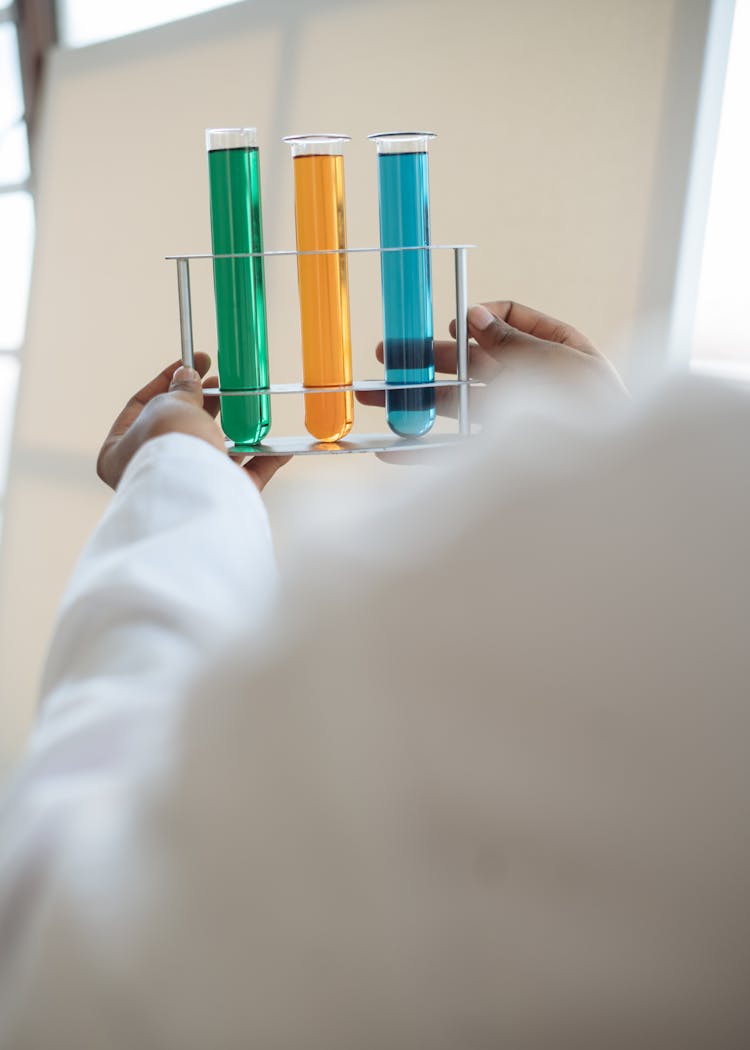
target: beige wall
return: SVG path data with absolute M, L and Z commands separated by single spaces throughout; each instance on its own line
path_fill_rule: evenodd
M 204 127 L 256 123 L 262 150 L 267 248 L 293 246 L 290 164 L 281 135 L 304 130 L 344 130 L 354 137 L 346 159 L 350 244 L 374 244 L 377 238 L 375 163 L 367 132 L 397 127 L 426 127 L 440 132 L 432 158 L 433 238 L 477 242 L 469 273 L 472 299 L 512 297 L 568 318 L 604 345 L 617 340 L 632 322 L 643 272 L 676 5 L 674 0 L 453 0 L 288 3 L 260 0 L 118 41 L 54 56 L 49 75 L 38 174 L 38 244 L 3 548 L 0 602 L 0 753 L 12 754 L 26 731 L 56 603 L 76 555 L 108 498 L 92 474 L 96 449 L 118 406 L 135 387 L 179 353 L 174 272 L 164 254 L 208 249 Z M 285 548 L 302 518 L 305 492 L 313 485 L 332 487 L 346 503 L 365 487 L 391 484 L 392 471 L 366 456 L 296 461 L 269 500 Z M 273 380 L 297 378 L 299 339 L 294 265 L 290 260 L 268 264 Z M 371 353 L 380 331 L 377 258 L 358 257 L 351 265 L 356 373 L 374 376 Z M 211 349 L 210 274 L 206 267 L 194 274 L 197 345 Z M 452 315 L 449 259 L 436 275 L 436 324 L 442 329 Z M 300 408 L 289 400 L 276 406 L 276 433 L 301 432 Z M 359 413 L 360 429 L 383 430 L 379 412 Z

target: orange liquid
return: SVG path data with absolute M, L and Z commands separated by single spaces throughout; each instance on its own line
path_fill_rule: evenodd
M 338 386 L 350 384 L 352 379 L 350 317 L 347 257 L 344 253 L 319 256 L 298 256 L 298 270 L 303 358 L 303 378 L 305 386 Z M 307 155 L 294 158 L 297 247 L 299 251 L 340 249 L 346 247 L 344 178 L 342 155 Z M 335 441 L 349 433 L 353 423 L 353 394 L 349 391 L 329 394 L 309 394 L 305 396 L 305 425 L 310 434 L 322 441 Z

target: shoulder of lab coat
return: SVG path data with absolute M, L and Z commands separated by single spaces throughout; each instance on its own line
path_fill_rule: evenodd
M 750 524 L 746 471 L 749 426 L 746 401 L 700 393 L 668 398 L 639 422 L 599 431 L 527 417 L 513 420 L 455 471 L 383 510 L 342 551 L 317 554 L 280 606 L 284 621 L 258 650 L 249 638 L 212 657 L 182 689 L 163 729 L 133 679 L 142 752 L 78 791 L 74 764 L 68 778 L 31 772 L 13 815 L 18 861 L 0 878 L 11 935 L 3 953 L 21 972 L 0 980 L 19 1045 L 106 1046 L 323 1048 L 329 1050 L 506 1045 L 527 1048 L 746 1045 L 717 1037 L 722 1025 L 749 1025 L 745 1003 L 750 799 L 747 769 L 750 589 L 740 568 Z M 91 740 L 96 696 L 91 693 L 81 735 Z M 9 906 L 8 885 L 21 897 L 18 911 Z M 722 626 L 703 646 L 706 622 Z

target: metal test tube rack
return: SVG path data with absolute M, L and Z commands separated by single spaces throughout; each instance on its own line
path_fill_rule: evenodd
M 309 394 L 345 391 L 384 391 L 424 386 L 456 388 L 458 392 L 457 417 L 457 434 L 429 434 L 415 438 L 403 438 L 393 434 L 353 435 L 336 442 L 321 442 L 311 437 L 288 437 L 265 440 L 254 446 L 228 447 L 230 455 L 326 454 L 335 453 L 412 451 L 452 445 L 471 435 L 469 387 L 485 385 L 469 377 L 467 313 L 468 309 L 468 251 L 476 245 L 444 245 L 440 244 L 405 248 L 349 248 L 312 251 L 276 250 L 254 253 L 221 254 L 203 253 L 166 256 L 167 260 L 176 261 L 182 363 L 191 368 L 194 364 L 194 350 L 190 278 L 190 262 L 194 260 L 311 255 L 447 250 L 454 253 L 457 369 L 456 379 L 436 379 L 428 383 L 395 384 L 380 380 L 355 381 L 346 386 L 310 387 L 298 383 L 272 384 L 262 390 L 232 391 L 210 388 L 205 391 L 206 396 L 258 396 L 262 394 Z

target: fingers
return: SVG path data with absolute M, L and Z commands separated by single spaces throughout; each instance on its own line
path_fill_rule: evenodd
M 181 366 L 181 361 L 176 361 L 167 366 L 153 379 L 133 395 L 127 402 L 116 418 L 108 434 L 99 457 L 106 452 L 109 446 L 126 432 L 139 416 L 145 406 L 156 397 L 168 391 L 175 373 Z M 196 372 L 204 376 L 211 364 L 209 355 L 200 352 L 195 355 Z
M 136 404 L 143 406 L 160 394 L 165 393 L 169 388 L 170 383 L 176 369 L 181 366 L 181 361 L 178 360 L 165 367 L 161 372 L 133 395 L 128 401 L 128 405 Z
M 452 341 L 435 341 L 434 346 L 434 356 L 436 372 L 455 375 L 457 371 L 457 350 L 456 343 Z M 491 361 L 486 352 L 480 347 L 470 343 L 468 348 L 469 356 L 469 365 L 470 375 L 474 378 L 481 378 L 483 370 Z
M 543 340 L 560 344 L 585 352 L 593 352 L 594 348 L 590 341 L 572 325 L 518 303 L 502 301 L 486 304 L 490 312 L 516 329 Z
M 458 395 L 456 387 L 436 387 L 435 392 L 436 412 L 439 417 L 456 418 L 458 405 Z M 356 398 L 361 404 L 371 407 L 385 408 L 385 391 L 356 391 Z M 481 394 L 481 390 L 470 390 L 470 397 L 472 401 Z
M 499 351 L 507 352 L 534 349 L 538 350 L 549 346 L 550 341 L 516 328 L 482 304 L 470 307 L 467 316 L 468 334 L 492 360 L 497 360 Z M 450 328 L 455 333 L 455 322 L 452 322 Z
M 573 326 L 521 304 L 510 301 L 496 301 L 472 306 L 466 316 L 469 334 L 479 346 L 469 346 L 471 372 L 480 372 L 484 366 L 490 365 L 494 356 L 485 353 L 501 348 L 521 349 L 530 345 L 529 339 L 555 343 L 599 356 L 593 344 Z M 456 347 L 453 341 L 435 341 L 434 348 L 436 372 L 456 374 Z M 376 348 L 376 358 L 381 364 L 384 360 L 384 349 L 381 341 Z M 455 340 L 456 324 L 454 319 L 449 326 L 450 333 Z M 361 399 L 363 404 L 378 404 L 382 402 Z
M 182 399 L 202 408 L 203 404 L 203 389 L 199 372 L 195 369 L 180 365 L 174 373 L 169 388 L 169 393 L 178 396 Z
M 454 341 L 444 341 L 436 340 L 433 345 L 434 352 L 435 368 L 437 372 L 451 374 L 455 374 L 457 370 L 456 345 Z M 384 350 L 382 342 L 375 347 L 376 359 L 382 364 L 384 360 Z M 476 348 L 469 347 L 470 359 Z M 451 325 L 453 332 L 456 326 L 452 321 Z
M 477 305 L 470 308 L 467 315 L 467 323 L 469 334 L 483 350 L 496 351 L 501 348 L 507 348 L 519 349 L 536 338 L 521 330 L 516 329 L 502 318 L 497 316 L 483 305 Z
M 434 350 L 435 368 L 437 372 L 455 375 L 457 371 L 456 344 L 452 341 L 434 341 Z M 436 387 L 435 392 L 437 415 L 455 418 L 457 411 L 457 393 L 454 387 Z M 476 346 L 469 346 L 471 372 L 481 377 L 487 364 L 492 362 L 487 353 Z M 365 406 L 385 408 L 385 390 L 373 390 L 371 391 L 356 391 L 355 396 L 358 402 Z M 382 364 L 384 353 L 382 341 L 376 347 L 376 356 Z
M 567 376 L 572 366 L 576 376 L 583 377 L 582 364 L 590 375 L 592 370 L 605 380 L 608 387 L 623 393 L 626 389 L 616 370 L 604 355 L 599 352 L 587 338 L 571 326 L 532 309 L 512 302 L 502 301 L 472 306 L 468 311 L 467 320 L 469 333 L 486 354 L 486 361 L 495 363 L 496 369 L 509 361 L 513 351 L 521 351 L 524 356 L 515 358 L 515 363 L 528 368 L 535 360 L 538 366 L 556 362 L 558 377 Z M 455 333 L 455 322 L 451 322 L 451 331 Z
M 452 341 L 442 341 L 438 340 L 433 343 L 435 367 L 436 372 L 452 375 L 457 373 L 456 343 Z M 497 366 L 491 356 L 479 346 L 469 345 L 469 358 L 471 375 L 477 378 L 490 377 L 497 371 Z M 445 387 L 437 387 L 435 391 L 437 415 L 454 418 L 457 414 L 458 395 L 455 388 Z M 356 391 L 355 396 L 358 402 L 369 407 L 385 408 L 385 390 L 372 390 L 370 391 Z M 376 357 L 382 364 L 384 359 L 383 342 L 376 346 Z M 455 327 L 453 321 L 451 327 Z
M 128 404 L 136 403 L 143 406 L 158 395 L 168 391 L 176 370 L 182 367 L 182 362 L 179 360 L 172 363 L 165 368 L 153 379 L 133 395 Z M 207 373 L 211 363 L 209 355 L 199 351 L 195 355 L 194 364 L 195 370 L 202 376 Z
M 568 346 L 586 353 L 596 353 L 594 346 L 585 336 L 572 326 L 524 305 L 509 301 L 494 301 L 471 307 L 468 314 L 469 330 L 485 331 L 492 324 L 493 320 L 503 322 L 518 331 L 542 340 Z M 455 320 L 450 323 L 450 332 L 455 337 Z
M 201 352 L 197 352 L 194 356 L 194 367 L 202 377 L 206 375 L 211 365 L 211 358 L 207 353 Z
M 266 485 L 281 467 L 290 461 L 294 457 L 290 456 L 256 456 L 250 459 L 242 468 L 256 485 L 258 490 L 262 492 Z
M 360 403 L 366 406 L 381 407 L 385 406 L 385 390 L 373 390 L 371 391 L 355 391 L 356 400 Z

